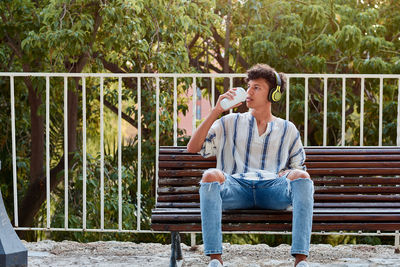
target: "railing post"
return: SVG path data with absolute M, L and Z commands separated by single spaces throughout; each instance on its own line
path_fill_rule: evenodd
M 6 266 L 4 267 L 15 266 L 27 266 L 27 250 L 20 240 L 13 228 L 7 214 L 2 197 L 1 190 L 0 191 L 0 266 Z M 1 167 L 1 160 L 0 165 Z
M 196 233 L 191 233 L 191 248 L 194 248 L 196 245 Z

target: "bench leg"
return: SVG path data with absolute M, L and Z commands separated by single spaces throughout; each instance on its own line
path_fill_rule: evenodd
M 395 245 L 394 243 L 395 249 L 395 253 L 400 253 L 400 234 L 398 229 L 396 232 L 395 230 Z
M 170 263 L 170 267 L 178 267 L 182 266 L 183 260 L 181 246 L 180 241 L 181 243 L 179 232 L 171 232 L 171 252 Z

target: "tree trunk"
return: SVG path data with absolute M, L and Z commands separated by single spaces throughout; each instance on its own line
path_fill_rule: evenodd
M 19 207 L 19 226 L 31 227 L 34 219 L 34 218 L 46 198 L 46 176 L 44 171 L 41 171 L 38 176 L 35 176 L 35 179 L 31 179 L 29 186 Z M 77 147 L 77 136 L 78 104 L 78 94 L 71 88 L 69 88 L 68 93 L 68 163 L 68 167 L 72 166 L 73 154 L 72 152 L 76 151 Z M 57 174 L 64 169 L 64 162 L 65 152 L 63 156 L 60 160 L 56 167 L 51 170 L 50 191 L 54 189 L 63 178 Z M 32 157 L 38 157 L 41 161 L 41 168 L 43 168 L 44 146 L 44 140 L 42 146 L 42 152 L 41 156 L 34 154 L 34 150 L 32 150 Z M 40 133 L 36 126 L 37 131 L 36 135 L 44 136 L 44 128 L 43 125 Z M 35 138 L 32 135 L 32 143 L 36 143 L 39 138 Z M 20 233 L 20 237 L 25 237 L 24 233 Z
M 44 153 L 44 119 L 40 118 L 32 117 L 32 134 L 31 177 L 30 182 L 19 209 L 19 224 L 22 226 L 31 226 L 34 220 L 34 216 L 36 215 L 46 198 L 46 176 L 43 171 Z M 59 162 L 56 167 L 51 170 L 50 179 L 50 192 L 56 187 L 61 180 L 58 174 L 64 169 L 64 157 L 68 156 L 68 169 L 72 166 L 73 154 L 77 148 L 78 105 L 79 78 L 74 78 L 76 91 L 70 86 L 68 90 L 68 105 L 67 109 L 68 115 L 68 151 L 64 151 L 64 155 Z M 72 72 L 81 72 L 87 63 L 89 56 L 89 52 L 85 52 L 79 56 L 75 66 L 67 61 L 66 64 L 71 67 Z M 95 12 L 95 23 L 90 42 L 89 47 L 93 46 L 98 30 L 102 22 L 102 18 L 98 8 Z M 31 111 L 31 116 L 36 114 L 41 103 L 40 96 L 36 98 L 32 97 L 33 103 L 30 99 Z M 25 78 L 25 82 L 31 93 L 32 83 L 29 78 Z M 30 72 L 30 66 L 24 65 L 24 71 Z M 27 236 L 26 233 L 19 233 L 20 237 Z M 65 67 L 69 70 L 71 68 Z
M 28 97 L 30 106 L 31 128 L 31 145 L 30 168 L 30 183 L 37 179 L 41 175 L 43 174 L 44 144 L 44 118 L 38 113 L 40 105 L 42 104 L 41 96 L 38 90 L 34 89 L 30 79 L 29 78 L 27 83 L 28 87 Z
M 223 73 L 229 73 L 229 52 L 230 44 L 229 46 L 230 40 L 230 29 L 231 13 L 232 7 L 231 0 L 228 0 L 228 12 L 226 22 L 225 42 L 224 45 L 224 58 Z M 228 78 L 225 78 L 224 81 L 224 90 L 225 92 L 229 90 L 230 83 Z

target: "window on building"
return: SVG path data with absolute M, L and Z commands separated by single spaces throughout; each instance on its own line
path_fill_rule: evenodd
M 197 120 L 201 120 L 201 106 L 202 96 L 201 91 L 199 87 L 198 86 L 196 91 L 197 93 L 196 110 L 196 118 Z

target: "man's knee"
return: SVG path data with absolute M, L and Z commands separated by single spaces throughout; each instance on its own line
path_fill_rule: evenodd
M 206 183 L 215 182 L 223 183 L 225 180 L 225 178 L 223 174 L 220 170 L 216 169 L 211 169 L 204 172 L 202 178 L 202 182 Z
M 303 178 L 304 179 L 309 179 L 311 178 L 309 174 L 308 173 L 308 172 L 300 170 L 295 170 L 291 171 L 287 177 L 288 179 L 293 181 L 294 180 Z

